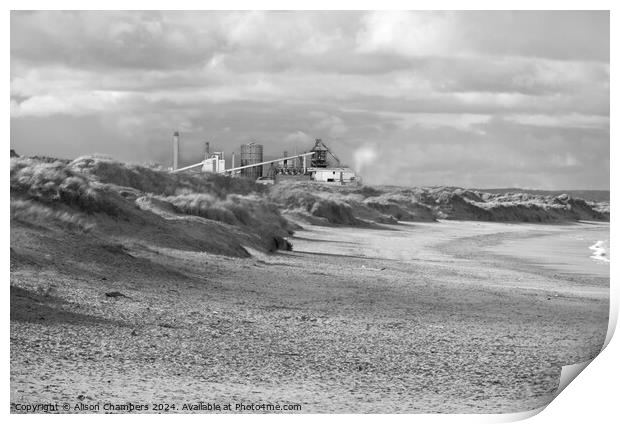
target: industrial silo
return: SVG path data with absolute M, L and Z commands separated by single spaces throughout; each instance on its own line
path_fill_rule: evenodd
M 252 143 L 241 145 L 240 154 L 240 167 L 263 162 L 263 145 Z M 263 167 L 261 166 L 246 168 L 241 170 L 241 175 L 249 178 L 256 179 L 263 176 Z

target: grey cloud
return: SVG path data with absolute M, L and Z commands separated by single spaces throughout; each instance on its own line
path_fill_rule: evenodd
M 459 13 L 460 22 L 464 25 L 463 33 L 467 34 L 475 48 L 495 55 L 515 55 L 567 60 L 587 60 L 608 62 L 610 50 L 609 11 L 504 11 L 488 12 L 470 11 Z
M 79 12 L 11 12 L 11 146 L 21 153 L 70 157 L 95 152 L 109 154 L 122 160 L 170 162 L 170 134 L 177 129 L 182 133 L 182 160 L 187 164 L 201 159 L 204 140 L 228 152 L 253 139 L 265 144 L 267 155 L 307 148 L 312 137 L 322 137 L 350 164 L 360 147 L 376 149 L 376 162 L 364 169 L 365 181 L 381 184 L 439 184 L 488 186 L 488 180 L 500 185 L 552 188 L 607 188 L 609 184 L 609 16 L 607 12 Z
M 203 63 L 209 60 L 216 51 L 219 40 L 210 34 L 202 36 L 195 27 L 179 25 L 172 19 L 165 19 L 160 12 L 119 12 L 109 11 L 29 12 L 13 11 L 11 15 L 11 54 L 32 63 L 52 63 L 102 71 L 118 68 L 157 69 L 170 69 Z

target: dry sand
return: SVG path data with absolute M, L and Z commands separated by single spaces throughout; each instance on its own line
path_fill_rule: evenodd
M 243 259 L 162 248 L 134 239 L 103 240 L 16 225 L 11 230 L 11 402 L 125 403 L 167 402 L 180 406 L 186 402 L 302 404 L 302 412 L 513 412 L 531 409 L 549 402 L 558 385 L 561 366 L 591 359 L 601 350 L 608 324 L 609 265 L 591 262 L 588 247 L 609 233 L 609 224 L 537 225 L 459 222 L 391 226 L 388 230 L 308 227 L 293 238 L 294 251 Z M 566 237 L 582 242 L 567 247 Z M 128 297 L 106 297 L 115 290 Z

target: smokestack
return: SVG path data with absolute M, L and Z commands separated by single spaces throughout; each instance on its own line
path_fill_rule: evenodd
M 172 164 L 173 170 L 179 169 L 178 168 L 179 150 L 179 133 L 180 132 L 176 131 L 173 134 L 173 166 Z
M 209 142 L 205 142 L 205 160 L 209 158 L 210 148 L 210 144 Z
M 233 150 L 231 160 L 232 164 L 231 162 L 231 168 L 234 168 L 235 166 L 235 153 Z

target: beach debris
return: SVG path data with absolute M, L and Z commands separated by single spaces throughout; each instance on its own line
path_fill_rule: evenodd
M 367 267 L 364 264 L 363 266 L 362 264 L 361 269 L 373 271 L 382 271 L 386 270 L 386 267 L 379 268 Z
M 114 291 L 110 292 L 106 292 L 105 295 L 107 297 L 116 298 L 120 297 L 124 297 L 129 298 L 126 295 L 118 291 Z

